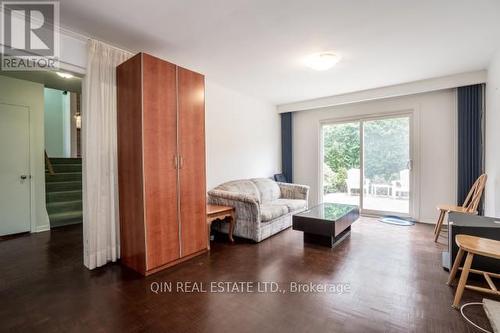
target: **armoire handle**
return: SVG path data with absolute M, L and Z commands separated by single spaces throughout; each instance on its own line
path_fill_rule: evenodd
M 183 157 L 179 155 L 179 169 L 182 169 L 183 165 Z
M 179 156 L 175 155 L 173 160 L 174 164 L 174 168 L 177 169 L 178 167 L 178 157 Z

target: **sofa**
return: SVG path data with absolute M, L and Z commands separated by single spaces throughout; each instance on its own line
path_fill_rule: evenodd
M 233 235 L 259 242 L 291 226 L 293 214 L 307 210 L 308 204 L 309 186 L 276 182 L 270 179 L 264 178 L 254 178 L 256 179 L 238 180 L 227 182 L 216 187 L 208 192 L 208 203 L 218 205 L 231 206 L 235 208 L 236 223 Z M 213 224 L 218 231 L 228 233 L 228 227 L 226 223 Z

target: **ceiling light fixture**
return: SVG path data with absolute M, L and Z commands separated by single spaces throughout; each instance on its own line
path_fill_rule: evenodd
M 305 58 L 305 65 L 310 68 L 319 71 L 323 71 L 332 68 L 335 64 L 339 62 L 341 58 L 339 55 L 332 52 L 323 52 L 319 53 L 315 53 Z
M 59 76 L 65 79 L 69 79 L 75 77 L 72 74 L 63 72 L 56 72 L 58 76 Z

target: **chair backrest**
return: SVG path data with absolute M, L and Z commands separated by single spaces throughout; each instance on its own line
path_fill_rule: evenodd
M 347 179 L 346 181 L 349 187 L 352 188 L 356 188 L 356 189 L 360 188 L 360 169 L 356 169 L 352 168 L 347 171 Z
M 486 182 L 487 178 L 487 174 L 481 174 L 478 178 L 474 183 L 471 188 L 462 206 L 462 207 L 467 209 L 465 210 L 470 213 L 474 213 L 476 212 L 482 196 Z
M 401 187 L 404 188 L 409 188 L 410 178 L 410 171 L 409 169 L 405 169 L 400 171 L 400 179 Z

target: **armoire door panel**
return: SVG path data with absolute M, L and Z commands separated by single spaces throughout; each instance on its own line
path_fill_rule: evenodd
M 178 103 L 179 123 L 178 127 L 179 135 L 178 143 L 180 160 L 179 167 L 180 182 L 179 186 L 182 256 L 186 256 L 207 248 L 206 202 L 205 163 L 205 101 L 204 76 L 178 66 Z
M 177 133 L 176 65 L 169 63 L 143 53 L 143 136 L 146 228 L 147 250 L 147 269 L 150 270 L 180 258 L 179 228 L 177 209 L 177 172 L 174 162 L 177 151 Z
M 142 88 L 141 83 L 141 55 L 139 54 L 117 67 L 117 123 L 118 169 L 120 224 L 120 235 L 121 259 L 124 264 L 141 273 L 145 273 L 146 267 L 145 229 L 143 190 L 143 160 L 142 144 L 136 144 L 142 142 L 142 112 L 141 107 L 142 97 L 141 92 Z

